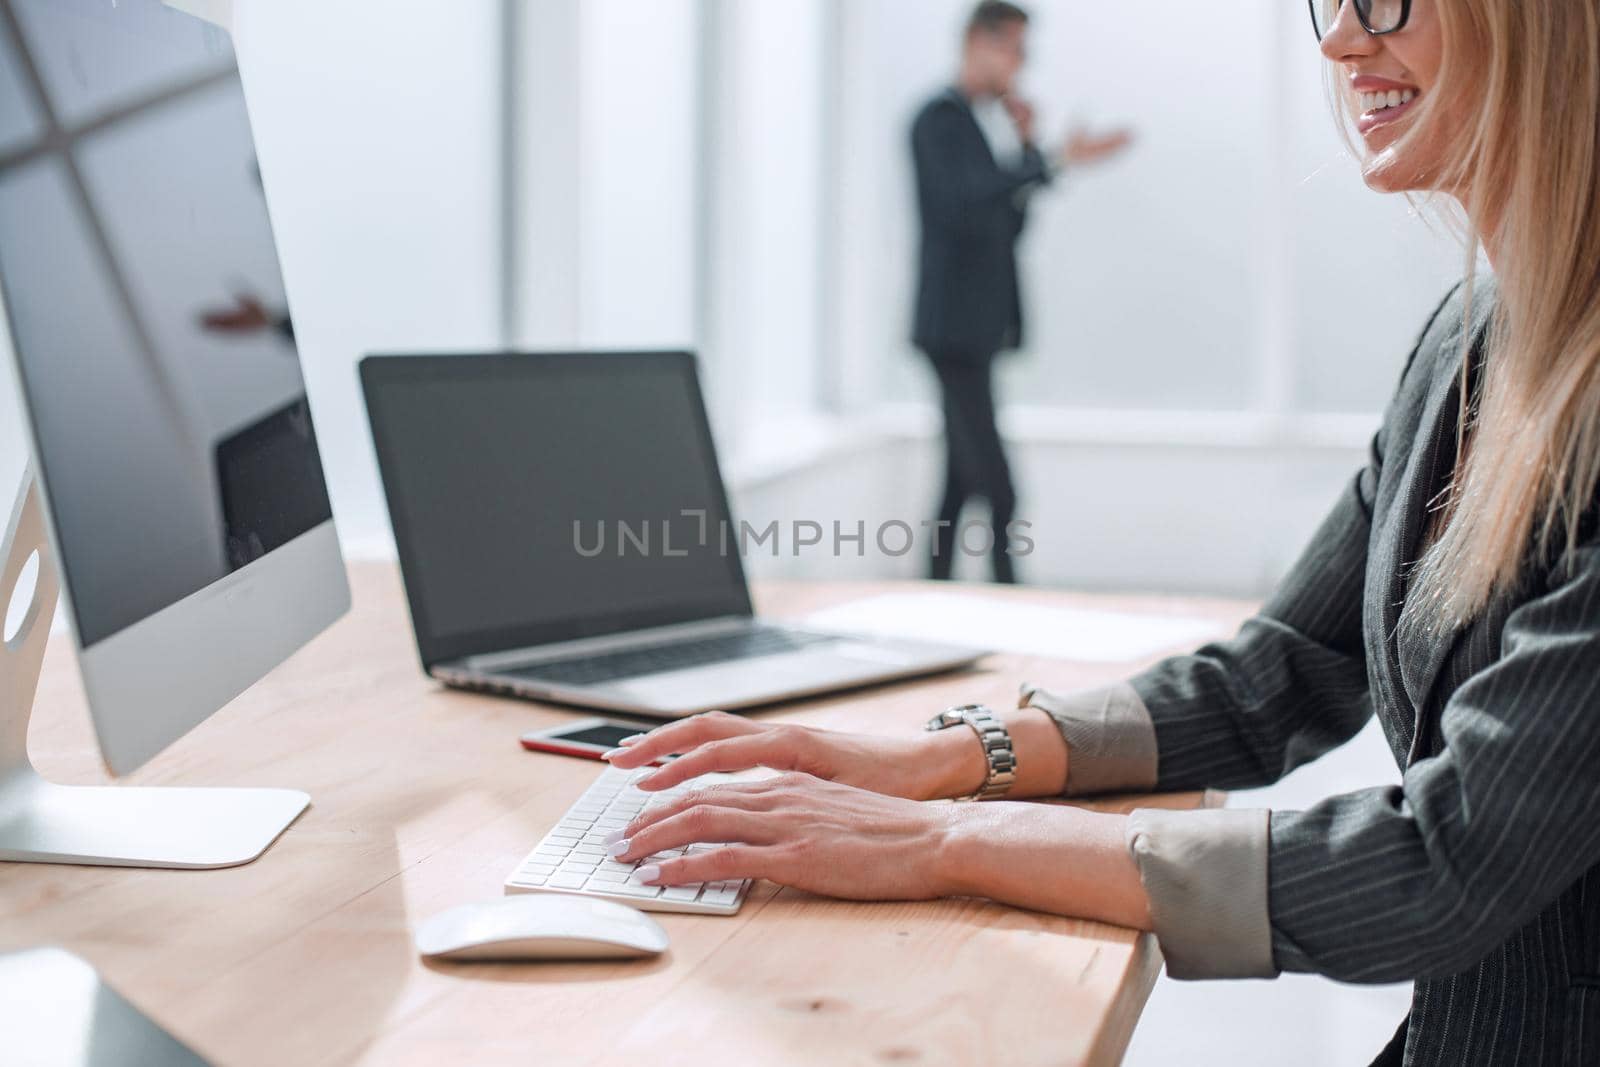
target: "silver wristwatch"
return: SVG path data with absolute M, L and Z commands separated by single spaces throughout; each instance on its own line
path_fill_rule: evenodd
M 988 766 L 988 773 L 984 785 L 976 792 L 960 800 L 982 800 L 995 799 L 1006 794 L 1015 780 L 1017 761 L 1009 732 L 1003 722 L 985 705 L 967 705 L 951 708 L 934 717 L 926 725 L 927 731 L 938 731 L 963 724 L 975 731 L 983 748 Z

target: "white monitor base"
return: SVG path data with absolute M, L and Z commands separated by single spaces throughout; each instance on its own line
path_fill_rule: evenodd
M 74 787 L 49 783 L 31 772 L 13 776 L 0 795 L 0 861 L 58 863 L 159 868 L 205 869 L 240 865 L 259 857 L 309 804 L 308 794 L 292 790 L 158 787 Z
M 59 587 L 37 493 L 27 476 L 0 546 L 0 862 L 34 862 L 160 868 L 219 868 L 247 863 L 261 855 L 310 803 L 307 794 L 291 790 L 158 787 L 64 786 L 45 781 L 33 769 L 26 750 L 27 730 Z M 7 608 L 26 562 L 37 551 L 39 558 L 34 593 L 16 634 L 6 641 L 3 630 Z

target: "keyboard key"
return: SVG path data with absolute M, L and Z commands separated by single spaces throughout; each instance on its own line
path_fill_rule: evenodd
M 738 883 L 715 883 L 707 886 L 701 898 L 703 902 L 716 905 L 732 904 L 738 899 L 739 891 Z
M 630 897 L 647 898 L 653 898 L 659 896 L 662 891 L 660 887 L 643 885 L 632 882 L 626 882 L 605 886 L 605 892 L 625 895 Z
M 581 869 L 585 871 L 592 871 L 600 864 L 601 858 L 597 856 L 586 855 L 579 853 L 574 853 L 566 858 L 561 865 L 563 869 Z
M 701 887 L 697 884 L 693 885 L 669 887 L 662 892 L 660 899 L 670 902 L 679 903 L 693 902 L 699 895 Z
M 519 871 L 515 877 L 520 883 L 535 886 L 543 886 L 550 876 L 550 872 L 529 871 L 525 869 Z
M 534 873 L 544 875 L 548 875 L 554 873 L 557 868 L 555 864 L 538 862 L 527 862 L 519 869 L 520 873 Z
M 619 883 L 626 882 L 630 876 L 630 872 L 598 869 L 593 872 L 590 883 Z
M 572 852 L 576 854 L 584 854 L 602 857 L 607 855 L 607 850 L 605 846 L 597 843 L 579 843 L 573 848 Z

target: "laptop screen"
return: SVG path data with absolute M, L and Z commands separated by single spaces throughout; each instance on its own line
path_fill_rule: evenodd
M 423 663 L 726 615 L 748 615 L 751 609 L 692 357 L 686 353 L 369 357 L 361 367 L 370 419 Z

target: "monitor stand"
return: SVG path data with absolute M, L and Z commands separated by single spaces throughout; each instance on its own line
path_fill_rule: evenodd
M 0 546 L 0 861 L 58 863 L 155 868 L 219 868 L 247 863 L 261 855 L 310 803 L 306 793 L 291 790 L 160 787 L 64 786 L 46 781 L 34 769 L 27 753 L 27 732 L 59 588 L 36 487 L 28 474 Z M 7 641 L 6 615 L 25 565 L 38 553 L 36 588 L 16 633 Z
M 101 1067 L 114 1064 L 126 1067 L 207 1067 L 207 1062 L 160 1027 L 105 982 L 88 962 L 62 949 L 51 947 L 26 950 L 0 955 L 0 1033 L 4 1033 L 8 1062 L 45 1067 Z

